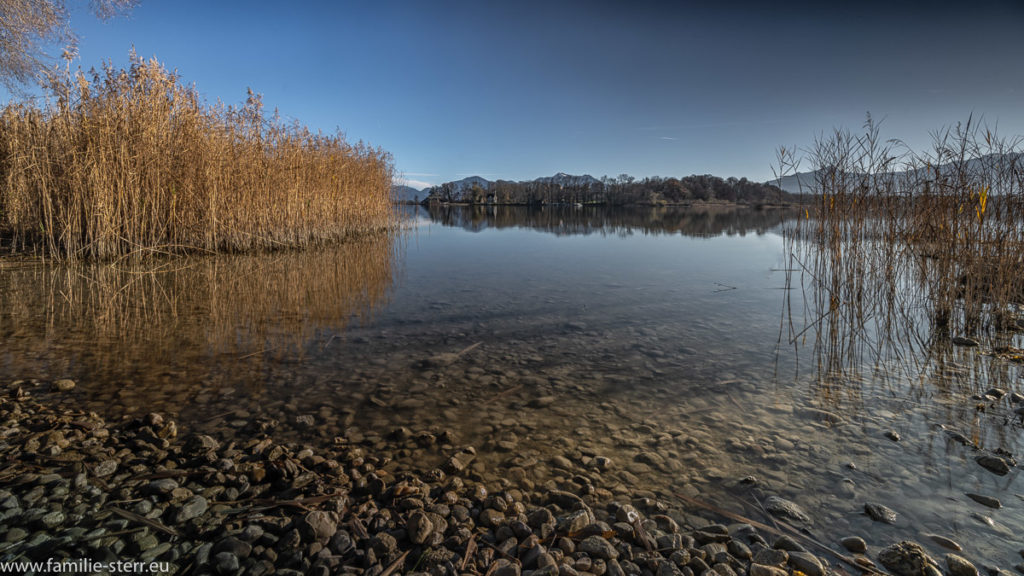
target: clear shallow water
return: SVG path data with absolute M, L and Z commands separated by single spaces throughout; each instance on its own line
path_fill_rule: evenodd
M 185 427 L 232 435 L 245 417 L 277 419 L 278 433 L 315 446 L 329 446 L 340 437 L 392 455 L 391 469 L 431 470 L 456 446 L 476 446 L 481 482 L 531 487 L 568 486 L 622 497 L 639 492 L 677 506 L 679 492 L 764 521 L 756 500 L 775 494 L 795 501 L 812 516 L 811 533 L 826 543 L 857 534 L 876 547 L 910 537 L 938 556 L 945 552 L 924 535 L 943 535 L 964 544 L 964 555 L 979 564 L 1009 567 L 1018 562 L 1024 530 L 1024 485 L 1017 468 L 1000 477 L 978 466 L 973 450 L 954 441 L 941 426 L 960 432 L 988 449 L 1002 448 L 1020 456 L 1024 433 L 1005 402 L 993 404 L 970 399 L 993 384 L 1022 392 L 1016 366 L 964 349 L 934 344 L 931 358 L 908 369 L 904 358 L 824 380 L 811 350 L 816 330 L 790 347 L 783 298 L 801 299 L 801 289 L 785 290 L 787 261 L 780 229 L 788 215 L 778 211 L 653 209 L 621 211 L 569 207 L 534 210 L 502 208 L 416 210 L 414 228 L 397 243 L 382 238 L 306 253 L 209 258 L 170 263 L 152 275 L 105 266 L 70 268 L 18 265 L 0 271 L 0 378 L 75 378 L 80 386 L 62 401 L 113 417 L 156 410 L 172 415 Z M 420 450 L 390 450 L 389 434 L 399 427 L 445 439 Z M 882 503 L 900 513 L 895 525 L 876 523 L 861 513 L 866 502 Z M 1004 508 L 989 510 L 965 496 L 966 491 L 998 497 Z M 612 459 L 610 468 L 598 464 L 598 455 Z M 898 443 L 885 437 L 891 430 L 902 435 Z

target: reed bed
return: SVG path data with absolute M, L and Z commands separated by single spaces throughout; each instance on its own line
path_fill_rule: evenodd
M 794 345 L 812 336 L 822 381 L 849 376 L 850 369 L 872 359 L 876 370 L 891 376 L 894 368 L 908 375 L 921 374 L 937 356 L 944 356 L 953 337 L 974 339 L 988 351 L 1013 344 L 1024 301 L 1024 162 L 1019 139 L 1006 140 L 971 121 L 934 133 L 932 151 L 918 154 L 899 141 L 882 141 L 877 125 L 869 119 L 863 134 L 857 136 L 841 129 L 816 141 L 808 155 L 815 182 L 804 192 L 814 199 L 803 218 L 787 231 L 789 286 L 803 288 L 803 298 L 788 299 L 789 313 L 782 334 Z M 783 172 L 796 170 L 795 153 L 784 150 L 779 157 Z
M 69 73 L 50 87 L 49 96 L 40 104 L 30 101 L 7 104 L 0 116 L 0 231 L 8 235 L 14 247 L 65 260 L 117 258 L 167 252 L 232 252 L 315 245 L 394 226 L 389 194 L 393 169 L 390 155 L 378 148 L 348 143 L 342 133 L 326 135 L 264 113 L 261 97 L 250 90 L 245 105 L 208 104 L 197 91 L 156 61 L 133 57 L 127 70 L 106 65 L 101 72 Z

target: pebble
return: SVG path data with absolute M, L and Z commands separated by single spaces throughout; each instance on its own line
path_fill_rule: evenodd
M 309 540 L 322 541 L 326 542 L 332 537 L 337 530 L 336 522 L 332 519 L 330 513 L 323 511 L 312 511 L 305 515 L 299 525 L 299 530 L 303 537 Z
M 865 503 L 864 508 L 865 512 L 872 520 L 889 524 L 895 524 L 898 515 L 895 511 L 883 505 L 875 503 Z
M 604 560 L 610 560 L 618 557 L 618 553 L 608 540 L 601 536 L 590 536 L 581 541 L 577 546 L 577 550 L 593 557 L 600 558 Z
M 966 493 L 967 496 L 976 502 L 990 508 L 997 509 L 1002 508 L 1002 503 L 997 498 L 973 493 Z
M 934 542 L 943 547 L 955 551 L 962 551 L 963 549 L 961 545 L 949 538 L 939 535 L 930 534 L 926 536 Z
M 406 529 L 413 544 L 423 544 L 429 539 L 433 532 L 434 527 L 427 514 L 421 511 L 416 511 L 410 515 Z
M 987 454 L 982 454 L 976 458 L 977 463 L 988 470 L 998 475 L 1005 475 L 1009 473 L 1010 468 L 1006 460 L 998 456 Z
M 230 552 L 222 552 L 215 555 L 213 559 L 214 568 L 218 574 L 225 575 L 234 575 L 240 568 L 239 558 Z
M 964 558 L 958 555 L 949 553 L 945 558 L 949 576 L 978 576 L 978 570 L 974 565 Z
M 204 513 L 208 507 L 208 502 L 203 496 L 193 496 L 179 507 L 175 516 L 175 523 L 182 523 L 197 517 Z
M 764 548 L 753 555 L 753 562 L 759 564 L 771 566 L 777 566 L 781 567 L 786 565 L 789 559 L 789 555 L 787 551 L 773 548 Z
M 859 553 L 864 554 L 867 550 L 866 542 L 862 538 L 854 536 L 850 537 L 845 537 L 840 541 L 841 545 L 849 551 L 855 553 Z
M 801 522 L 808 523 L 812 520 L 797 504 L 783 498 L 776 496 L 771 496 L 764 500 L 764 506 L 770 513 Z
M 824 568 L 821 562 L 817 557 L 810 553 L 805 552 L 794 551 L 789 553 L 789 563 L 794 569 L 804 573 L 808 576 L 824 576 L 825 572 Z
M 784 569 L 776 566 L 769 566 L 756 563 L 752 563 L 749 568 L 749 576 L 788 576 L 788 572 Z

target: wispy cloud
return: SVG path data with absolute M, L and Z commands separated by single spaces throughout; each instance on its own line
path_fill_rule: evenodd
M 412 172 L 404 172 L 403 174 L 407 176 L 431 177 L 437 177 L 440 175 L 435 173 Z
M 482 177 L 487 176 L 495 176 L 499 175 L 498 173 L 482 172 L 460 172 L 455 174 L 457 176 L 478 176 Z
M 676 132 L 695 129 L 720 128 L 729 128 L 762 125 L 773 125 L 788 122 L 788 120 L 781 118 L 763 118 L 756 120 L 745 120 L 720 122 L 675 124 L 638 126 L 636 129 L 641 131 L 668 132 Z
M 423 180 L 406 178 L 397 178 L 397 184 L 403 185 L 419 189 L 435 186 L 433 182 Z
M 674 137 L 665 136 L 661 136 L 660 139 L 662 140 L 666 140 L 671 141 L 678 140 L 678 138 Z

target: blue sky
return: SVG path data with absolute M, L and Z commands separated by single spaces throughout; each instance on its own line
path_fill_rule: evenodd
M 528 179 L 556 172 L 677 176 L 705 173 L 768 180 L 777 146 L 808 146 L 816 136 L 837 127 L 860 128 L 867 112 L 883 120 L 883 135 L 927 147 L 931 131 L 979 115 L 1005 135 L 1024 133 L 1024 10 L 1013 2 L 929 3 L 925 9 L 893 9 L 882 3 L 859 2 L 847 8 L 819 7 L 818 3 L 725 2 L 713 9 L 686 2 L 368 1 L 294 3 L 143 0 L 130 16 L 101 23 L 77 7 L 72 27 L 80 34 L 80 65 L 87 69 L 107 59 L 123 65 L 132 45 L 142 57 L 154 56 L 197 86 L 209 101 L 242 102 L 248 86 L 264 95 L 264 104 L 317 129 L 345 131 L 350 140 L 363 140 L 393 152 L 398 171 L 416 188 L 476 174 L 489 179 Z

